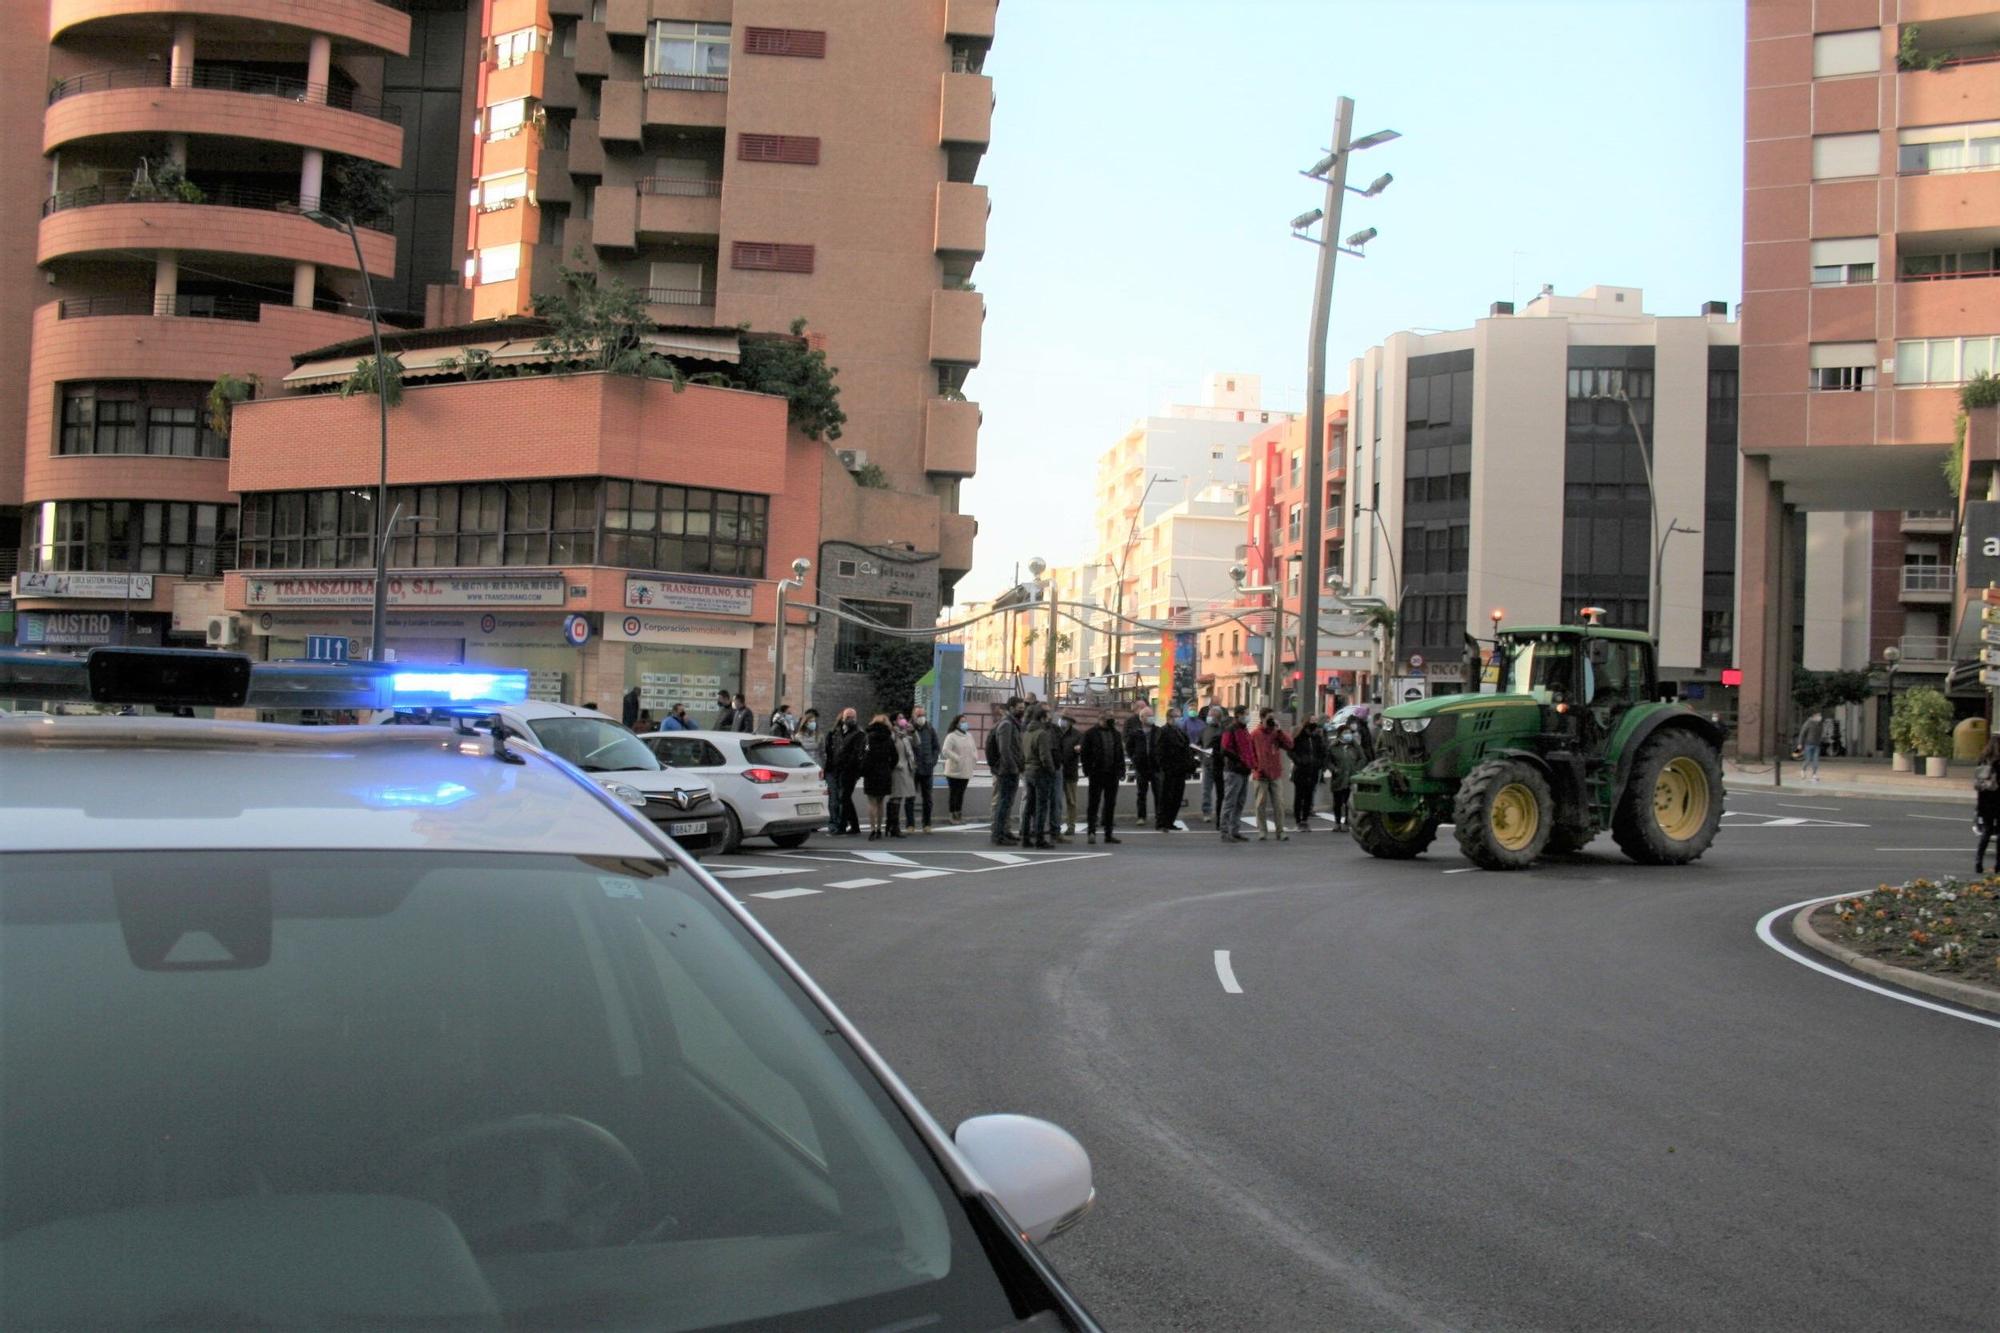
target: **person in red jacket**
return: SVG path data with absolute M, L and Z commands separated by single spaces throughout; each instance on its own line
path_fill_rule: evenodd
M 1268 804 L 1273 830 L 1278 841 L 1287 841 L 1279 782 L 1283 776 L 1283 754 L 1292 750 L 1292 738 L 1276 724 L 1275 714 L 1268 708 L 1262 712 L 1259 726 L 1249 733 L 1252 752 L 1252 779 L 1255 791 L 1255 816 L 1259 830 L 1259 840 L 1266 840 L 1266 809 Z

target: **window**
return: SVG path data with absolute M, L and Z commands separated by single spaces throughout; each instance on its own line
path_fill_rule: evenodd
M 1815 180 L 1870 176 L 1879 174 L 1880 136 L 1874 132 L 1815 136 L 1812 148 L 1812 175 Z
M 1957 384 L 1983 373 L 1991 373 L 2000 362 L 2000 337 L 1972 337 L 1955 339 L 1905 340 L 1897 342 L 1895 376 L 1898 387 Z
M 234 567 L 238 509 L 232 505 L 97 500 L 89 501 L 50 501 L 29 508 L 28 567 L 44 572 L 151 572 L 212 577 Z
M 809 165 L 816 165 L 820 159 L 820 139 L 816 136 L 740 133 L 739 138 L 739 159 L 746 161 Z
M 495 68 L 508 68 L 525 62 L 531 53 L 542 48 L 544 35 L 537 29 L 530 27 L 499 35 L 492 39 L 492 63 Z
M 1289 484 L 1292 488 L 1296 488 L 1300 485 L 1302 458 L 1302 451 L 1295 451 L 1290 455 L 1289 472 Z
M 209 427 L 206 400 L 209 386 L 200 382 L 168 381 L 75 382 L 63 385 L 56 449 L 57 454 L 111 454 L 217 458 L 228 457 L 227 443 Z
M 841 619 L 837 633 L 835 671 L 860 672 L 867 670 L 869 661 L 878 645 L 907 642 L 903 638 L 872 627 L 868 624 Z M 888 628 L 905 629 L 910 627 L 911 608 L 910 603 L 841 598 L 839 605 L 843 611 Z
M 1812 370 L 1810 388 L 1815 391 L 1855 391 L 1871 389 L 1875 386 L 1875 368 L 1871 366 L 1837 366 L 1818 368 Z
M 739 270 L 759 270 L 796 273 L 810 273 L 814 271 L 815 247 L 811 245 L 788 244 L 768 242 L 735 241 L 732 248 L 732 267 Z
M 528 119 L 528 100 L 519 98 L 497 103 L 485 109 L 482 120 L 483 130 L 486 140 L 492 141 L 510 138 L 521 131 Z
M 1833 77 L 1876 72 L 1880 70 L 1882 37 L 1880 29 L 1869 29 L 1819 34 L 1814 37 L 1813 77 Z
M 1303 504 L 1291 504 L 1288 512 L 1287 529 L 1288 541 L 1295 543 L 1300 540 L 1302 529 Z
M 718 84 L 725 85 L 730 69 L 730 25 L 726 23 L 702 23 L 682 21 L 655 21 L 651 25 L 646 54 L 645 75 L 661 80 L 653 86 L 677 86 L 696 91 L 711 90 Z
M 1211 461 L 1219 461 L 1223 459 L 1224 455 L 1223 451 L 1219 449 L 1211 450 Z
M 391 492 L 392 512 L 397 505 L 404 518 L 391 542 L 390 562 L 402 568 L 489 567 L 503 565 L 541 567 L 595 563 L 597 480 L 574 479 L 397 488 Z M 369 568 L 374 562 L 375 509 L 372 489 L 247 494 L 244 498 L 241 563 L 245 569 Z
M 768 524 L 768 496 L 616 479 L 606 484 L 602 563 L 631 568 L 755 577 L 763 577 Z
M 1974 250 L 1934 254 L 1905 254 L 1900 261 L 1899 278 L 1911 281 L 1993 276 L 2000 271 L 2000 250 L 1984 248 Z
M 1919 174 L 2000 169 L 2000 122 L 1899 130 L 1898 171 L 1903 174 Z
M 811 58 L 824 58 L 826 49 L 826 35 L 824 31 L 760 27 L 745 27 L 744 44 L 746 54 Z
M 482 181 L 475 190 L 472 202 L 483 211 L 495 211 L 512 207 L 528 195 L 528 178 L 526 172 L 512 172 Z
M 514 280 L 518 276 L 520 259 L 520 248 L 517 244 L 482 249 L 479 253 L 479 282 L 483 284 Z
M 1816 240 L 1811 243 L 1812 284 L 1817 286 L 1868 283 L 1873 282 L 1879 239 L 1871 237 Z

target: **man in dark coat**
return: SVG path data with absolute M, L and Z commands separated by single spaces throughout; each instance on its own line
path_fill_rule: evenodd
M 1124 747 L 1114 715 L 1107 711 L 1096 725 L 1086 732 L 1081 746 L 1080 766 L 1088 785 L 1086 813 L 1089 842 L 1094 845 L 1100 829 L 1107 844 L 1119 843 L 1112 830 L 1118 787 L 1124 768 Z
M 1156 827 L 1161 831 L 1179 831 L 1178 817 L 1187 780 L 1199 771 L 1192 745 L 1175 710 L 1170 710 L 1166 723 L 1154 732 L 1152 738 L 1157 782 Z
M 922 831 L 931 832 L 935 770 L 941 753 L 941 741 L 935 728 L 930 722 L 924 705 L 918 702 L 912 710 L 912 728 L 910 736 L 914 764 L 912 776 L 919 793 L 906 807 L 903 826 L 908 829 L 920 827 L 917 816 L 920 810 Z
M 1294 821 L 1300 832 L 1310 832 L 1317 785 L 1325 767 L 1327 746 L 1323 730 L 1313 715 L 1308 713 L 1293 736 L 1292 755 L 1293 811 Z
M 1148 820 L 1148 805 L 1155 786 L 1155 772 L 1153 736 L 1144 714 L 1143 705 L 1135 705 L 1124 727 L 1124 738 L 1127 757 L 1133 767 L 1136 793 L 1136 818 L 1142 824 Z
M 635 685 L 624 694 L 622 701 L 622 722 L 628 728 L 635 728 L 641 709 L 641 692 L 639 687 Z
M 1012 845 L 1019 841 L 1009 831 L 1009 819 L 1020 786 L 1024 757 L 1021 729 L 1026 705 L 1016 696 L 1008 700 L 1005 715 L 988 737 L 987 757 L 994 784 L 991 829 L 991 840 L 996 845 Z
M 735 709 L 735 698 L 728 690 L 719 690 L 716 698 L 717 716 L 712 729 L 718 731 L 729 731 L 734 729 Z
M 827 771 L 831 775 L 835 801 L 832 829 L 835 834 L 859 835 L 860 830 L 853 792 L 861 778 L 867 738 L 859 725 L 855 709 L 844 709 L 827 741 Z

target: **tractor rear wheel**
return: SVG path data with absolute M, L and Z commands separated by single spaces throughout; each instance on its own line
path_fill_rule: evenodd
M 1354 839 L 1370 855 L 1383 859 L 1411 859 L 1425 851 L 1435 838 L 1438 825 L 1421 810 L 1403 814 L 1390 814 L 1359 809 L 1351 814 L 1350 826 Z
M 1534 766 L 1517 759 L 1490 759 L 1476 766 L 1460 784 L 1454 803 L 1455 836 L 1464 855 L 1482 868 L 1494 870 L 1526 869 L 1541 855 L 1555 827 L 1554 803 L 1548 782 Z
M 1637 754 L 1625 788 L 1618 800 L 1612 824 L 1613 837 L 1627 857 L 1642 864 L 1665 865 L 1684 864 L 1699 858 L 1713 842 L 1723 809 L 1723 787 L 1719 758 L 1713 746 L 1686 729 L 1673 729 L 1648 739 Z

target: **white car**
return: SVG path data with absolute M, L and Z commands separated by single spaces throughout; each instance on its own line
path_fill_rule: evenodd
M 0 1083 L 0 1328 L 272 1328 L 295 1329 L 1097 1329 L 1035 1247 L 1084 1213 L 1092 1195 L 1088 1157 L 1056 1126 L 1023 1116 L 976 1116 L 948 1136 L 746 908 L 656 826 L 566 762 L 503 733 L 460 726 L 310 726 L 158 716 L 0 719 L 0 1020 L 7 1071 Z M 268 711 L 390 707 L 421 698 L 471 721 L 526 693 L 525 671 L 480 688 L 469 671 L 426 689 L 422 671 L 369 664 L 260 664 L 218 651 L 98 649 L 86 660 L 0 652 L 0 698 Z
M 779 848 L 794 848 L 804 844 L 813 832 L 826 826 L 828 811 L 823 772 L 806 746 L 791 738 L 725 731 L 680 730 L 645 733 L 640 738 L 661 762 L 710 784 L 725 809 L 729 826 L 719 846 L 723 852 L 734 852 L 744 838 L 767 837 Z
M 570 705 L 527 700 L 491 710 L 490 715 L 528 743 L 564 759 L 637 808 L 682 846 L 696 852 L 723 850 L 731 825 L 710 784 L 698 775 L 668 768 L 627 728 L 597 711 Z

